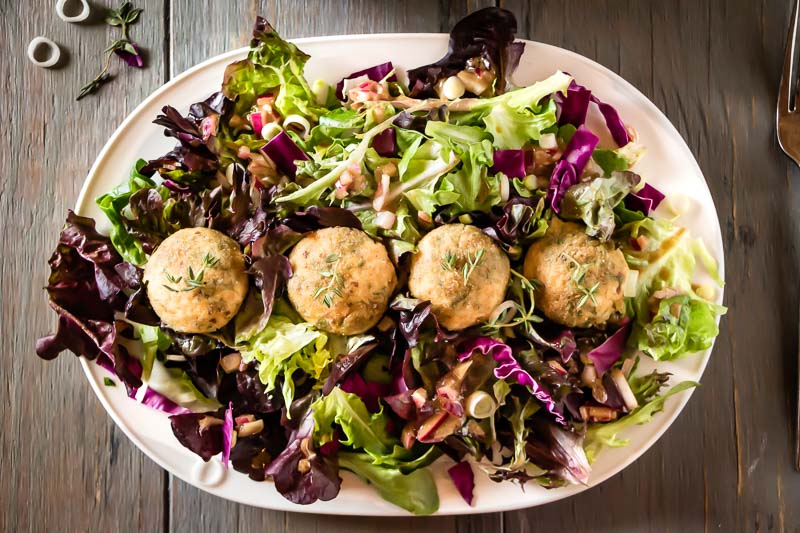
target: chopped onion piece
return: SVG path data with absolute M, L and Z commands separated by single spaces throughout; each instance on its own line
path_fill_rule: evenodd
M 362 83 L 371 80 L 367 75 L 362 75 L 354 78 L 347 78 L 342 80 L 343 86 L 342 90 L 341 95 L 336 95 L 343 99 L 347 99 L 347 95 L 351 89 L 357 87 Z
M 610 376 L 620 393 L 622 397 L 623 402 L 628 410 L 631 411 L 637 407 L 638 407 L 638 403 L 632 390 L 625 376 L 621 370 L 615 368 L 610 371 Z
M 500 181 L 500 193 L 501 201 L 504 203 L 508 201 L 510 194 L 510 189 L 509 178 L 503 174 L 499 175 Z
M 167 354 L 164 358 L 168 361 L 182 362 L 187 360 L 185 356 L 181 354 Z
M 489 318 L 488 322 L 492 324 L 496 323 L 502 325 L 507 324 L 516 313 L 517 309 L 517 304 L 512 300 L 506 300 L 495 308 Z M 504 317 L 503 316 L 508 310 L 513 310 L 513 312 Z M 501 317 L 505 320 L 498 322 Z
M 482 419 L 487 418 L 493 415 L 497 407 L 495 400 L 487 393 L 483 391 L 475 391 L 466 398 L 465 405 L 465 410 L 468 415 L 476 419 Z
M 635 269 L 630 269 L 628 272 L 623 285 L 623 291 L 624 297 L 635 297 L 637 293 L 637 286 L 639 271 Z
M 286 116 L 283 122 L 283 128 L 291 128 L 297 131 L 305 139 L 310 131 L 311 126 L 308 120 L 304 117 L 300 115 L 296 114 L 293 114 Z
M 623 363 L 621 369 L 622 373 L 626 376 L 626 379 L 630 374 L 636 361 L 632 358 L 628 358 L 623 361 Z
M 586 364 L 582 372 L 581 376 L 581 380 L 583 384 L 590 387 L 594 385 L 597 381 L 597 373 L 595 368 L 593 364 Z
M 540 135 L 539 144 L 542 148 L 550 150 L 551 149 L 557 149 L 558 147 L 556 136 L 554 133 L 548 133 Z
M 274 122 L 272 122 L 267 124 L 259 130 L 261 137 L 265 140 L 269 141 L 275 137 L 283 131 L 280 125 Z
M 379 227 L 388 230 L 395 226 L 396 216 L 393 212 L 389 211 L 381 211 L 376 214 L 375 220 L 375 224 Z

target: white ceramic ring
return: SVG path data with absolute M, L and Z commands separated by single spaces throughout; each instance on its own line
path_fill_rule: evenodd
M 58 0 L 56 4 L 56 13 L 60 19 L 66 22 L 75 23 L 85 21 L 89 17 L 91 9 L 87 0 Z M 79 1 L 82 7 L 81 12 L 73 16 L 69 16 L 63 11 L 68 1 Z
M 28 44 L 27 54 L 30 61 L 37 66 L 44 68 L 54 67 L 60 59 L 60 49 L 58 45 L 48 38 L 41 36 L 37 36 Z M 36 51 L 41 47 L 47 48 L 48 52 L 44 60 L 38 60 L 36 57 Z

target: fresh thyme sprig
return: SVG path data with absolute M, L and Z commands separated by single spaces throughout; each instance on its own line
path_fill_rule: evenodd
M 219 258 L 213 256 L 209 253 L 206 253 L 203 260 L 201 269 L 195 274 L 192 266 L 188 266 L 188 275 L 185 279 L 181 276 L 176 277 L 165 270 L 164 274 L 166 278 L 173 286 L 163 284 L 165 288 L 173 292 L 188 292 L 205 286 L 204 276 L 207 268 L 212 268 L 219 263 Z M 183 281 L 185 287 L 177 287 Z
M 315 300 L 322 296 L 322 301 L 325 306 L 330 308 L 333 304 L 333 299 L 335 296 L 342 297 L 342 289 L 344 289 L 344 281 L 342 277 L 337 271 L 340 259 L 337 254 L 332 253 L 326 257 L 326 263 L 329 267 L 319 272 L 321 277 L 328 280 L 327 284 L 320 287 L 316 290 L 313 296 Z
M 475 269 L 480 263 L 483 259 L 485 255 L 485 249 L 481 248 L 476 251 L 473 256 L 468 252 L 466 256 L 466 261 L 463 267 L 462 272 L 465 286 L 467 284 L 469 279 Z
M 462 267 L 458 267 L 458 258 L 457 254 L 450 251 L 446 251 L 440 263 L 441 268 L 446 271 L 451 272 L 460 271 L 463 279 L 464 285 L 467 285 L 470 277 L 475 269 L 483 259 L 485 255 L 485 249 L 481 248 L 475 251 L 474 255 L 467 251 Z
M 583 264 L 573 257 L 565 252 L 562 252 L 562 255 L 567 258 L 570 263 L 575 266 L 571 275 L 571 279 L 577 288 L 582 294 L 576 306 L 577 309 L 582 308 L 590 299 L 596 308 L 598 303 L 595 294 L 600 285 L 599 281 L 589 288 L 584 283 L 586 274 L 593 264 L 589 263 Z
M 457 256 L 449 250 L 445 252 L 445 253 L 441 262 L 441 266 L 443 270 L 448 271 L 455 271 L 456 267 L 457 260 Z
M 112 55 L 116 54 L 131 66 L 139 68 L 143 67 L 143 60 L 137 44 L 128 37 L 128 27 L 137 21 L 143 10 L 139 8 L 133 8 L 131 2 L 124 2 L 119 9 L 110 9 L 104 21 L 109 25 L 122 28 L 122 38 L 113 41 L 104 51 L 106 55 L 102 70 L 95 78 L 81 88 L 76 100 L 80 100 L 86 96 L 95 92 L 103 85 L 109 82 L 113 77 L 109 72 L 110 62 Z
M 542 318 L 535 314 L 535 292 L 539 283 L 535 280 L 530 280 L 521 274 L 511 269 L 510 295 L 513 306 L 483 326 L 484 330 L 493 335 L 499 333 L 501 329 L 521 326 L 526 335 L 533 337 L 539 336 L 532 325 L 543 322 Z

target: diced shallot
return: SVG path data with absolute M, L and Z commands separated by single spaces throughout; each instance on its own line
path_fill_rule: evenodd
M 630 269 L 628 272 L 623 285 L 623 291 L 624 297 L 635 297 L 637 292 L 637 286 L 639 271 L 635 269 Z
M 621 370 L 615 368 L 610 371 L 610 376 L 614 384 L 620 392 L 625 407 L 630 411 L 638 407 L 638 402 L 625 376 Z
M 393 212 L 389 211 L 379 211 L 376 215 L 375 220 L 375 224 L 379 227 L 384 229 L 389 230 L 393 227 L 396 221 L 396 216 Z

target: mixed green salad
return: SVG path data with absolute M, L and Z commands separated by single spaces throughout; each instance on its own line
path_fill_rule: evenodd
M 452 29 L 448 54 L 435 63 L 401 73 L 389 62 L 346 74 L 336 86 L 303 77 L 308 56 L 258 17 L 248 57 L 227 66 L 221 89 L 183 114 L 168 105 L 155 120 L 178 144 L 160 159 L 137 161 L 125 182 L 96 200 L 112 227 L 107 237 L 96 230 L 94 220 L 70 212 L 50 264 L 49 301 L 58 316 L 58 331 L 36 343 L 39 356 L 50 360 L 67 349 L 108 369 L 133 399 L 169 414 L 176 439 L 207 462 L 215 457 L 256 481 L 270 480 L 289 501 L 305 504 L 337 497 L 344 469 L 373 485 L 383 498 L 415 514 L 435 513 L 440 501 L 428 465 L 445 455 L 453 482 L 468 503 L 473 503 L 474 475 L 550 488 L 589 482 L 592 462 L 604 446 L 625 446 L 624 429 L 651 420 L 669 397 L 697 383 L 671 383 L 669 373 L 637 371 L 640 359 L 671 360 L 711 347 L 724 308 L 714 303 L 721 280 L 707 248 L 667 217 L 652 215 L 665 196 L 633 170 L 645 149 L 616 111 L 568 74 L 560 71 L 527 87 L 515 87 L 510 79 L 523 51 L 513 15 L 498 7 L 471 13 Z M 585 120 L 594 106 L 615 144 L 604 148 Z M 697 284 L 700 266 L 715 284 Z

